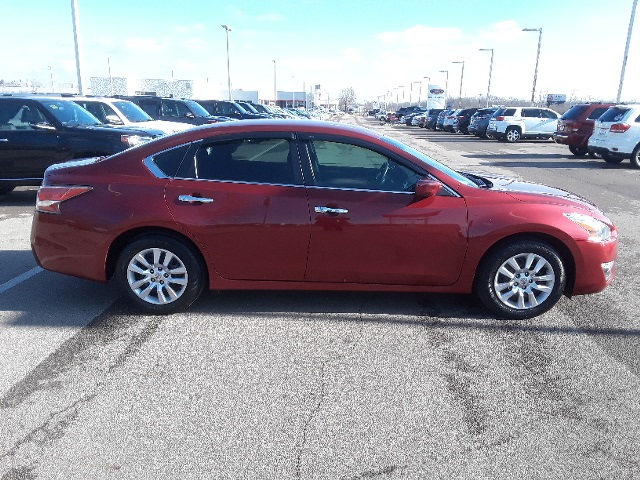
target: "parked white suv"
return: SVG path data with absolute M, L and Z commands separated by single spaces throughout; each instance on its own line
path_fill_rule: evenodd
M 75 96 L 70 99 L 90 112 L 104 124 L 119 125 L 124 125 L 137 128 L 148 128 L 160 130 L 166 134 L 174 133 L 180 131 L 193 127 L 193 125 L 181 122 L 176 122 L 160 120 L 154 120 L 143 110 L 139 106 L 132 102 L 127 100 L 104 97 L 81 97 Z
M 607 163 L 619 163 L 628 157 L 634 167 L 640 168 L 640 105 L 613 105 L 595 121 L 594 130 L 588 141 L 588 151 L 600 155 Z
M 533 107 L 502 107 L 494 113 L 487 128 L 487 135 L 491 135 L 495 138 L 509 142 L 516 142 L 523 138 L 542 138 L 551 139 L 556 130 L 559 117 L 559 114 L 552 110 L 547 108 Z

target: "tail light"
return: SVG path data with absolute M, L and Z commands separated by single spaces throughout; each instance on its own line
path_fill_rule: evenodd
M 61 186 L 57 187 L 49 186 L 43 186 L 39 188 L 36 201 L 36 211 L 43 213 L 47 213 L 60 214 L 60 204 L 65 201 L 78 196 L 84 193 L 91 191 L 94 187 L 84 186 Z
M 498 121 L 504 121 L 505 119 L 505 117 L 503 116 L 499 116 L 495 117 L 495 120 Z
M 610 132 L 615 133 L 623 133 L 627 131 L 630 127 L 630 125 L 626 123 L 617 123 L 610 126 Z

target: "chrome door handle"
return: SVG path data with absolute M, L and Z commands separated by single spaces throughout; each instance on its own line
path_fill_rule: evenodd
M 6 138 L 0 138 L 0 142 L 7 142 L 10 141 Z
M 197 197 L 189 195 L 181 195 L 178 197 L 178 201 L 182 202 L 191 203 L 210 203 L 214 202 L 214 199 L 210 198 L 202 197 Z
M 324 214 L 347 214 L 348 210 L 347 209 L 337 208 L 332 208 L 324 206 L 316 206 L 314 209 L 315 213 Z

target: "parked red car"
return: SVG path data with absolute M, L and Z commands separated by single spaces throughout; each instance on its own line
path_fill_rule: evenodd
M 614 278 L 618 233 L 610 220 L 591 203 L 565 191 L 501 177 L 457 172 L 397 141 L 367 129 L 317 121 L 251 120 L 199 127 L 162 138 L 112 156 L 50 166 L 38 194 L 30 242 L 38 264 L 47 269 L 101 282 L 114 278 L 134 303 L 147 312 L 163 314 L 183 309 L 195 301 L 203 289 L 363 290 L 475 293 L 498 316 L 520 319 L 539 315 L 553 306 L 563 294 L 576 295 L 602 291 Z
M 568 145 L 571 153 L 577 156 L 582 156 L 588 154 L 588 140 L 593 132 L 595 122 L 609 107 L 615 105 L 608 103 L 591 103 L 575 105 L 562 115 L 558 122 L 557 129 L 553 136 L 554 141 L 558 143 Z

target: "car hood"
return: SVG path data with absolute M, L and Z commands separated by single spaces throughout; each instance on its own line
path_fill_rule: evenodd
M 161 120 L 154 120 L 148 121 L 139 124 L 130 125 L 130 127 L 137 128 L 145 128 L 145 129 L 149 128 L 159 130 L 167 134 L 182 131 L 193 127 L 193 125 L 188 123 L 180 122 L 176 122 Z
M 119 126 L 104 124 L 98 124 L 96 125 L 81 125 L 67 126 L 70 128 L 81 130 L 86 130 L 102 132 L 115 132 L 124 135 L 139 135 L 155 137 L 158 136 L 163 135 L 163 132 L 157 129 L 140 127 L 123 126 Z
M 504 192 L 519 201 L 528 202 L 548 203 L 568 205 L 580 208 L 596 211 L 602 213 L 596 205 L 582 197 L 573 193 L 557 188 L 535 183 L 523 181 L 508 177 L 493 175 L 491 176 L 484 174 L 478 175 L 493 183 L 491 190 Z

